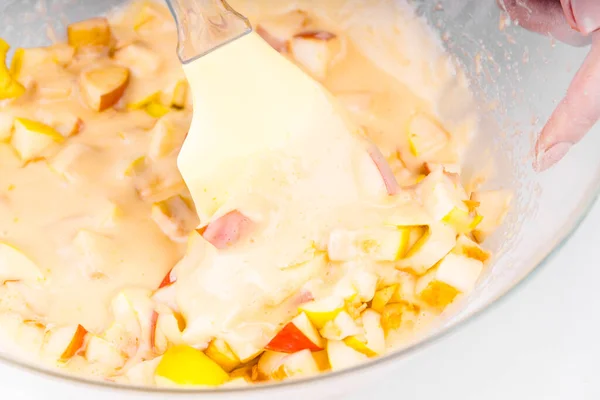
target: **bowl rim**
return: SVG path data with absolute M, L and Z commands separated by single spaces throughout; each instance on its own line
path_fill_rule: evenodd
M 404 359 L 439 342 L 451 334 L 463 329 L 507 300 L 513 294 L 554 259 L 579 229 L 581 225 L 598 201 L 600 194 L 600 168 L 592 182 L 563 226 L 553 245 L 546 248 L 534 263 L 534 267 L 523 273 L 508 286 L 480 306 L 453 321 L 447 326 L 405 348 L 390 353 L 349 368 L 338 371 L 326 372 L 307 378 L 286 380 L 282 382 L 261 384 L 241 387 L 225 387 L 210 389 L 162 388 L 133 385 L 127 385 L 114 382 L 97 380 L 71 375 L 25 361 L 11 358 L 4 354 L 0 354 L 0 363 L 14 367 L 28 373 L 42 375 L 46 378 L 55 378 L 65 384 L 71 384 L 115 392 L 152 395 L 187 396 L 191 395 L 198 396 L 203 394 L 213 396 L 223 396 L 237 394 L 258 394 L 299 387 L 303 387 L 356 374 L 377 366 L 381 367 Z

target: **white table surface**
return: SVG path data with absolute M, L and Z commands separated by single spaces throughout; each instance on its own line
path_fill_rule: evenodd
M 413 369 L 402 368 L 402 374 L 392 371 L 378 387 L 368 387 L 345 400 L 367 399 L 506 400 L 585 400 L 600 399 L 600 200 L 574 236 L 555 258 L 532 278 L 478 319 L 418 354 L 411 360 Z

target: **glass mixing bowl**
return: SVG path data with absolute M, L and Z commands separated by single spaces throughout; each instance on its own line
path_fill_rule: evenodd
M 557 166 L 540 175 L 532 170 L 532 147 L 537 133 L 564 93 L 570 79 L 585 55 L 585 50 L 572 48 L 526 31 L 506 20 L 497 9 L 495 0 L 444 0 L 436 1 L 409 1 L 440 35 L 445 46 L 465 72 L 476 97 L 480 116 L 480 133 L 473 145 L 468 158 L 466 173 L 474 171 L 492 156 L 498 168 L 489 186 L 511 188 L 516 193 L 513 206 L 502 229 L 486 243 L 496 254 L 495 261 L 472 295 L 444 318 L 439 326 L 412 346 L 345 371 L 320 375 L 310 379 L 246 388 L 196 392 L 125 387 L 67 376 L 0 355 L 0 371 L 7 371 L 19 377 L 18 382 L 34 383 L 19 386 L 18 393 L 23 393 L 23 398 L 34 398 L 35 393 L 60 393 L 63 398 L 89 397 L 94 393 L 115 396 L 120 399 L 208 398 L 281 399 L 325 398 L 350 392 L 360 385 L 377 382 L 383 375 L 382 370 L 410 368 L 409 357 L 435 341 L 440 341 L 451 330 L 464 326 L 514 288 L 535 270 L 547 263 L 569 238 L 587 213 L 597 196 L 600 188 L 600 125 Z M 122 2 L 118 0 L 3 0 L 0 4 L 0 35 L 15 47 L 38 46 L 47 43 L 48 32 L 64 32 L 67 23 L 105 13 Z

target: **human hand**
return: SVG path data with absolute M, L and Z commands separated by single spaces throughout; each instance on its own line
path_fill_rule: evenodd
M 511 18 L 525 28 L 539 33 L 551 36 L 566 43 L 579 46 L 592 43 L 590 52 L 571 83 L 566 95 L 557 107 L 542 130 L 535 147 L 536 157 L 534 168 L 539 171 L 546 170 L 564 157 L 573 145 L 583 138 L 600 118 L 600 0 L 497 0 L 498 4 L 509 14 Z

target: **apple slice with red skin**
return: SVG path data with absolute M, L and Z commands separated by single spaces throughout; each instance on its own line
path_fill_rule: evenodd
M 266 349 L 273 351 L 285 353 L 294 353 L 302 350 L 319 351 L 324 349 L 323 340 L 314 326 L 307 317 L 305 313 L 301 313 L 283 327 L 271 341 L 267 344 Z
M 233 245 L 246 235 L 252 227 L 252 221 L 238 210 L 234 210 L 222 216 L 209 224 L 204 230 L 200 232 L 204 238 L 218 249 L 225 249 Z
M 60 358 L 62 360 L 67 360 L 74 356 L 82 347 L 84 343 L 86 334 L 87 334 L 87 330 L 82 326 L 78 325 L 74 335 L 71 341 L 68 346 L 63 353 Z
M 167 275 L 164 278 L 160 284 L 158 288 L 159 289 L 169 286 L 174 283 L 176 282 L 176 278 L 172 275 L 173 270 L 171 269 Z

